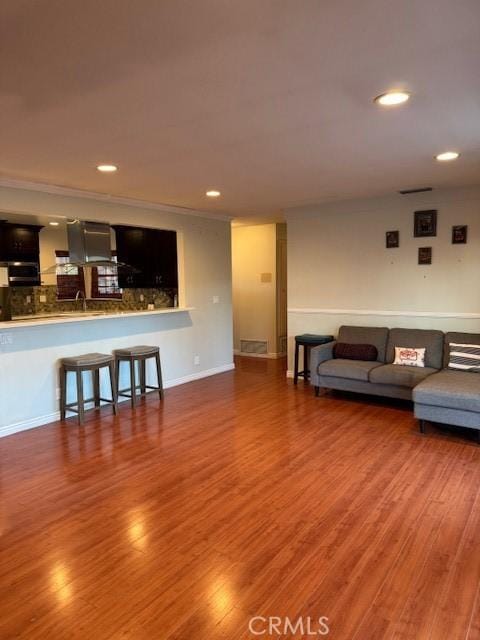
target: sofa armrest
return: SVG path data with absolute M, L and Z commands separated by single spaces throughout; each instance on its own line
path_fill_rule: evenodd
M 328 343 L 326 343 L 310 349 L 310 383 L 316 387 L 319 386 L 318 366 L 323 362 L 333 359 L 333 349 L 337 341 L 333 341 Z

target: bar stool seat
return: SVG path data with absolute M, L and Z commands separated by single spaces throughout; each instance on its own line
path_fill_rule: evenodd
M 114 359 L 110 354 L 92 353 L 88 354 L 80 355 L 81 356 L 63 358 L 61 361 L 62 364 L 68 366 L 76 367 L 83 366 L 81 367 L 100 366 L 98 365 L 106 366 Z
M 155 346 L 151 346 L 141 345 L 127 348 L 119 349 L 114 352 L 116 356 L 126 357 L 146 356 L 153 357 L 157 353 L 159 353 L 159 347 Z
M 310 373 L 309 368 L 309 353 L 311 348 L 317 346 L 330 342 L 335 338 L 331 335 L 303 334 L 295 336 L 295 347 L 294 370 L 294 384 L 296 385 L 299 377 L 303 377 L 305 383 L 308 383 Z M 303 346 L 303 371 L 299 371 L 299 347 Z
M 114 351 L 115 363 L 115 374 L 117 395 L 130 398 L 132 409 L 136 403 L 137 390 L 140 389 L 140 395 L 146 394 L 148 389 L 158 391 L 161 400 L 164 396 L 160 357 L 160 350 L 158 346 L 137 345 L 135 346 L 118 349 Z M 146 384 L 146 359 L 154 358 L 156 363 L 157 381 L 157 386 Z M 130 385 L 124 389 L 119 389 L 120 381 L 120 366 L 123 361 L 129 363 Z M 138 385 L 136 382 L 135 363 L 138 362 L 139 374 L 140 379 Z
M 79 424 L 82 425 L 84 421 L 85 404 L 93 401 L 96 408 L 100 407 L 100 403 L 104 402 L 112 405 L 113 413 L 116 414 L 117 410 L 117 398 L 114 380 L 114 360 L 113 356 L 109 354 L 94 353 L 82 354 L 84 355 L 63 358 L 60 362 L 60 411 L 62 421 L 66 418 L 67 411 L 77 413 Z M 111 393 L 111 399 L 104 398 L 100 396 L 100 370 L 103 368 L 108 368 Z M 69 372 L 74 372 L 76 375 L 77 398 L 75 402 L 67 403 L 67 376 Z M 91 371 L 93 380 L 93 398 L 84 399 L 83 382 L 83 372 Z

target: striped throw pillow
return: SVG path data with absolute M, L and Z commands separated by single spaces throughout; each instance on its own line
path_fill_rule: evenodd
M 448 369 L 456 369 L 475 372 L 480 372 L 480 345 L 453 343 L 449 343 L 449 358 Z

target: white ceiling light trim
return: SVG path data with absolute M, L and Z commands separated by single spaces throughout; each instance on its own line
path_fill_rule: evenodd
M 435 156 L 436 160 L 442 162 L 449 161 L 457 159 L 460 155 L 460 153 L 455 151 L 447 151 L 439 154 Z
M 106 173 L 113 173 L 117 172 L 118 168 L 116 165 L 110 164 L 99 164 L 98 166 L 97 164 L 97 169 L 99 172 Z
M 410 93 L 405 91 L 396 91 L 394 90 L 381 94 L 374 99 L 374 102 L 383 106 L 397 106 L 406 103 L 410 98 Z

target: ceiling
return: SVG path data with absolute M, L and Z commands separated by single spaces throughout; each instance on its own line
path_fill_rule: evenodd
M 213 0 L 2 0 L 0 7 L 0 176 L 64 186 L 238 216 L 275 216 L 284 208 L 325 200 L 372 196 L 416 186 L 450 187 L 480 183 L 480 2 L 476 0 Z M 393 87 L 412 91 L 412 100 L 401 107 L 385 109 L 371 103 L 374 96 Z M 432 156 L 451 147 L 463 153 L 456 162 L 440 164 Z M 102 161 L 119 165 L 115 175 L 102 175 L 94 169 Z M 207 188 L 219 188 L 223 196 L 215 201 L 205 198 Z

